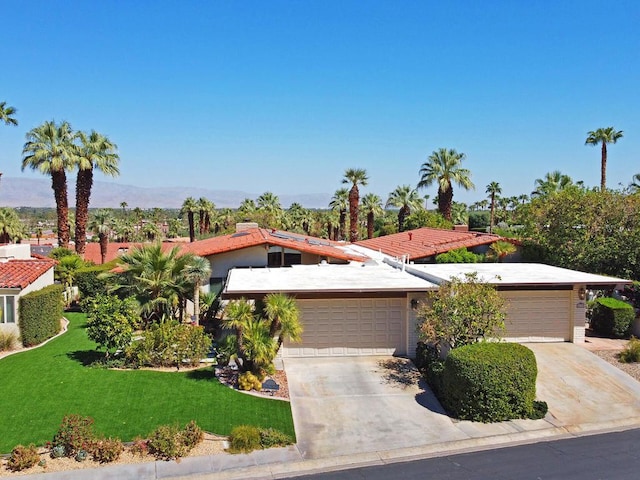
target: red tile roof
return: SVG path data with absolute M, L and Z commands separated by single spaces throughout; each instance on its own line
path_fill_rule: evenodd
M 124 253 L 128 253 L 131 249 L 145 245 L 144 243 L 122 242 L 110 242 L 107 246 L 107 252 L 105 260 L 105 263 L 110 261 L 118 257 Z M 92 242 L 86 244 L 84 259 L 92 262 L 98 265 L 102 263 L 100 248 L 100 244 Z M 163 253 L 172 249 L 170 248 L 181 245 L 171 242 L 163 242 L 162 247 Z
M 260 245 L 278 246 L 346 261 L 363 261 L 368 260 L 366 256 L 353 252 L 348 252 L 339 248 L 340 243 L 324 239 L 272 229 L 256 228 L 250 228 L 233 234 L 215 237 L 181 245 L 181 251 L 193 253 L 203 257 Z
M 493 243 L 501 239 L 501 236 L 474 232 L 466 232 L 429 228 L 427 227 L 356 242 L 358 245 L 393 256 L 398 257 L 409 254 L 409 261 L 428 257 L 460 248 L 469 248 Z
M 11 260 L 0 263 L 0 288 L 18 288 L 23 289 L 36 280 L 50 269 L 54 267 L 56 262 L 50 259 L 34 259 L 30 260 L 24 259 L 22 260 Z

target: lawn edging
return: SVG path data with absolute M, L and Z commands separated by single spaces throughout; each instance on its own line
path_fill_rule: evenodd
M 49 338 L 41 343 L 30 347 L 22 347 L 17 349 L 0 352 L 0 360 L 7 357 L 15 354 L 24 352 L 32 350 L 43 346 L 62 335 L 68 331 L 69 320 L 65 317 L 62 317 L 60 321 L 61 323 L 61 331 L 54 336 Z

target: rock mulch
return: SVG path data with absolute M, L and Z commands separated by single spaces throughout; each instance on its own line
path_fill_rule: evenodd
M 628 363 L 620 362 L 618 357 L 620 352 L 616 350 L 599 350 L 597 351 L 593 351 L 594 354 L 628 374 L 638 381 L 640 381 L 640 363 Z
M 285 370 L 277 370 L 273 375 L 265 376 L 265 381 L 271 379 L 277 383 L 280 389 L 270 392 L 259 392 L 255 391 L 247 392 L 238 389 L 238 370 L 227 367 L 222 368 L 216 368 L 216 376 L 220 382 L 240 392 L 263 396 L 267 398 L 276 398 L 284 400 L 289 400 L 289 394 L 288 383 Z

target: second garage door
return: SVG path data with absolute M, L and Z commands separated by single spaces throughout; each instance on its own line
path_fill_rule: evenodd
M 406 300 L 402 298 L 359 298 L 355 299 L 309 300 L 298 299 L 304 330 L 301 343 L 284 345 L 283 356 L 288 357 L 379 355 L 406 354 L 404 311 Z
M 500 292 L 507 301 L 506 337 L 511 340 L 524 342 L 529 341 L 535 342 L 548 341 L 569 341 L 571 337 L 571 291 L 565 290 L 545 290 L 539 291 L 532 290 L 528 291 L 506 291 Z

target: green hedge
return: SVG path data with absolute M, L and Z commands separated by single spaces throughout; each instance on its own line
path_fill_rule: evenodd
M 442 391 L 439 397 L 442 404 L 451 415 L 461 419 L 485 422 L 493 422 L 519 418 L 531 418 L 534 414 L 534 404 L 536 388 L 537 366 L 533 352 L 523 345 L 511 343 L 492 343 L 482 342 L 453 349 L 446 358 L 442 375 Z
M 623 301 L 609 297 L 605 297 L 596 299 L 591 318 L 591 328 L 601 335 L 620 337 L 628 336 L 631 330 L 635 316 L 635 311 L 631 305 Z
M 60 321 L 63 315 L 63 304 L 62 295 L 64 288 L 62 285 L 52 285 L 28 294 L 20 298 L 19 303 L 19 324 L 22 341 L 24 346 L 31 346 L 39 344 L 57 334 L 60 330 Z
M 109 285 L 107 280 L 99 277 L 99 276 L 109 270 L 102 266 L 95 266 L 77 271 L 74 282 L 78 287 L 81 299 L 87 298 L 106 293 Z

